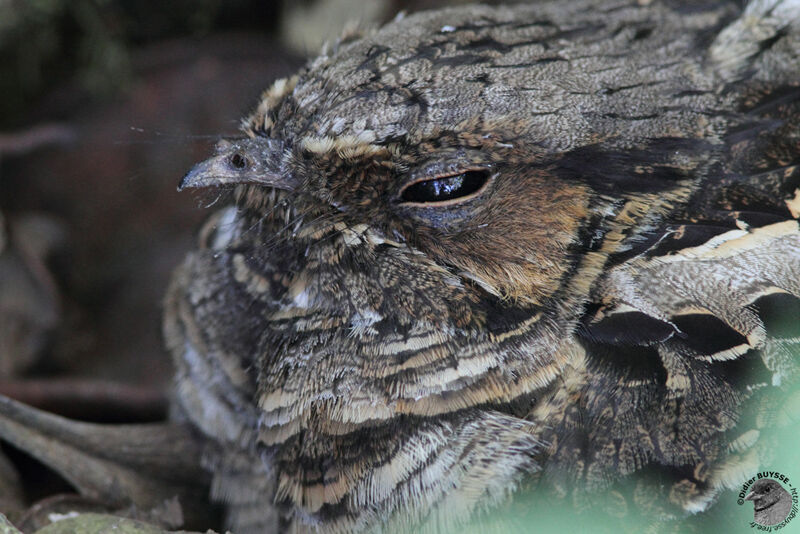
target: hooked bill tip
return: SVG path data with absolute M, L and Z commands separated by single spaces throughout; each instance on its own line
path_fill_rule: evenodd
M 208 181 L 204 176 L 204 172 L 207 168 L 200 168 L 205 162 L 196 165 L 188 172 L 182 178 L 177 187 L 177 191 L 181 191 L 188 188 L 192 188 L 203 187 Z

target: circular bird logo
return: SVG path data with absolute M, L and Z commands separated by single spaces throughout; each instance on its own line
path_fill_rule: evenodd
M 754 522 L 764 526 L 771 526 L 779 524 L 787 518 L 792 508 L 792 498 L 789 492 L 777 481 L 773 479 L 767 478 L 756 481 L 753 485 L 751 490 L 744 499 L 753 501 L 754 509 Z

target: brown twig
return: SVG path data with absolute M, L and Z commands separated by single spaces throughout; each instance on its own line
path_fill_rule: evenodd
M 166 416 L 168 403 L 166 393 L 161 389 L 145 386 L 136 386 L 110 381 L 68 377 L 59 378 L 16 380 L 0 382 L 0 394 L 4 395 L 32 406 L 64 416 L 88 421 L 109 422 L 139 422 L 163 420 Z
M 11 133 L 0 133 L 0 156 L 9 155 L 17 155 L 27 153 L 47 145 L 61 145 L 73 142 L 76 138 L 77 134 L 74 128 L 65 125 L 54 123 L 48 123 L 35 126 L 23 131 Z

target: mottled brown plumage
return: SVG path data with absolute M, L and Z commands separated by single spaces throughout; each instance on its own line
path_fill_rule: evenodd
M 401 17 L 378 31 L 345 37 L 295 76 L 275 84 L 243 125 L 248 138 L 227 142 L 183 179 L 182 187 L 234 187 L 235 205 L 212 216 L 195 251 L 176 272 L 166 303 L 166 337 L 177 364 L 177 410 L 211 441 L 212 499 L 225 503 L 235 532 L 298 531 L 339 532 L 394 526 L 435 529 L 455 527 L 505 499 L 522 483 L 546 485 L 565 495 L 608 490 L 623 478 L 645 472 L 661 478 L 629 504 L 657 508 L 662 517 L 705 509 L 721 489 L 735 486 L 758 466 L 764 418 L 752 416 L 796 379 L 797 332 L 775 329 L 764 319 L 774 307 L 796 314 L 800 288 L 800 52 L 800 4 L 795 1 L 752 2 L 743 15 L 734 4 L 622 3 L 577 1 L 506 7 L 462 7 Z
M 451 526 L 506 495 L 524 478 L 535 474 L 562 489 L 607 487 L 620 477 L 651 467 L 670 474 L 674 508 L 701 511 L 719 488 L 734 484 L 745 459 L 728 455 L 727 443 L 753 430 L 736 426 L 761 377 L 738 368 L 744 359 L 775 384 L 794 379 L 796 363 L 785 357 L 787 341 L 772 337 L 759 317 L 758 306 L 774 294 L 800 296 L 800 255 L 797 222 L 798 103 L 797 4 L 777 3 L 790 17 L 767 19 L 763 2 L 750 7 L 766 29 L 754 37 L 734 28 L 744 20 L 726 3 L 688 15 L 666 5 L 609 7 L 577 2 L 512 8 L 461 8 L 406 17 L 362 38 L 349 38 L 290 80 L 278 82 L 244 126 L 251 139 L 232 142 L 185 178 L 184 186 L 239 185 L 236 205 L 213 217 L 200 248 L 177 273 L 168 299 L 166 332 L 178 365 L 178 403 L 189 420 L 220 445 L 213 459 L 214 497 L 229 504 L 231 523 L 242 531 L 281 528 L 344 531 L 384 523 Z M 478 182 L 476 190 L 437 203 L 407 193 L 416 183 L 462 176 Z M 753 51 L 738 41 L 758 38 Z

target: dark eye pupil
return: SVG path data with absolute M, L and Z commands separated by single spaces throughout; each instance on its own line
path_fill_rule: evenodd
M 471 194 L 481 189 L 488 179 L 488 173 L 484 171 L 469 171 L 457 175 L 421 181 L 410 185 L 402 191 L 401 196 L 402 200 L 408 202 L 440 202 L 466 196 Z
M 244 169 L 247 165 L 247 159 L 239 153 L 234 153 L 230 158 L 230 163 L 232 167 L 239 170 Z

